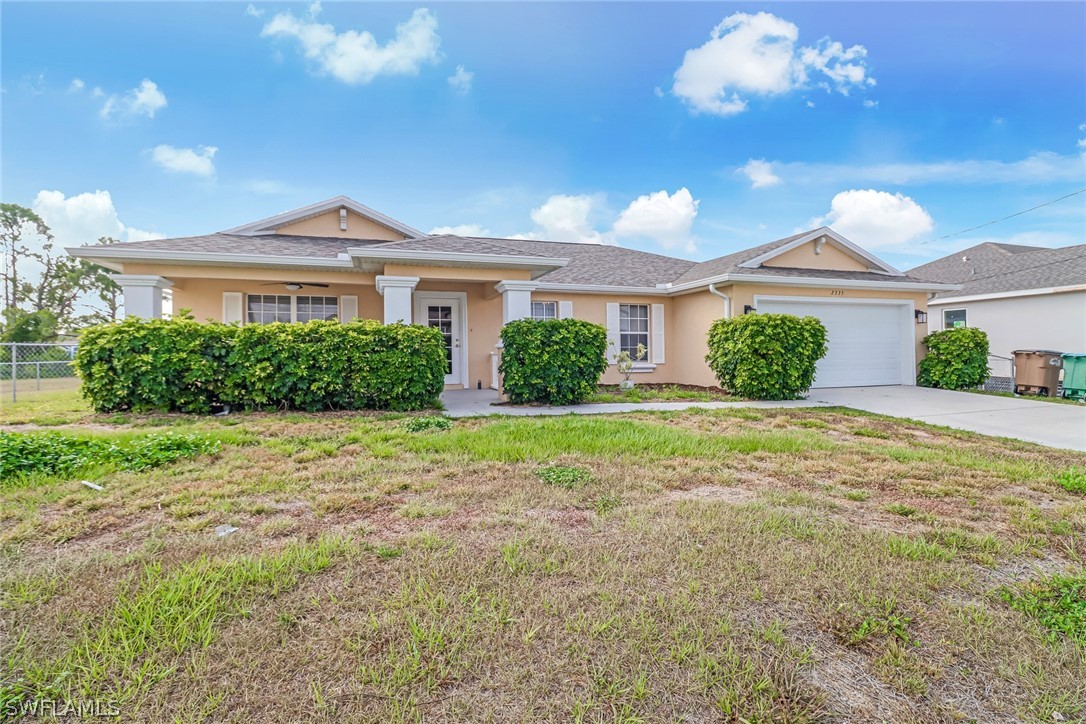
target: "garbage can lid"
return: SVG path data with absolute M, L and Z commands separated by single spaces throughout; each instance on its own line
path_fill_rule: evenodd
M 1064 353 L 1061 355 L 1065 358 L 1077 358 L 1086 357 L 1086 352 L 1080 352 L 1078 353 Z
M 1058 351 L 1038 349 L 1032 349 L 1028 350 L 1015 350 L 1012 354 L 1026 354 L 1049 355 L 1055 355 L 1059 356 L 1064 354 Z

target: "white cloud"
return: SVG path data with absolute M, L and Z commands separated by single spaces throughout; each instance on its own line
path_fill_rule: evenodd
M 741 173 L 747 176 L 752 183 L 751 187 L 756 189 L 773 186 L 781 183 L 781 178 L 773 172 L 772 164 L 763 159 L 751 159 L 742 167 L 737 169 L 737 173 Z
M 927 162 L 908 162 L 861 165 L 769 161 L 775 174 L 790 183 L 821 185 L 870 184 L 874 185 L 891 184 L 897 185 L 912 184 L 956 183 L 967 184 L 1080 182 L 1086 170 L 1086 159 L 1078 155 L 1063 155 L 1050 152 L 1040 152 L 1016 161 L 984 160 L 969 159 Z
M 245 11 L 246 15 L 258 18 L 262 17 L 265 13 L 264 9 L 259 9 L 255 7 L 252 3 L 249 3 Z
M 78 77 L 71 80 L 69 87 L 69 92 L 78 92 L 82 91 L 85 87 L 85 82 Z
M 105 94 L 101 88 L 96 86 L 92 91 L 92 96 L 97 97 L 103 97 Z
M 215 174 L 213 159 L 218 149 L 212 146 L 199 146 L 195 149 L 189 148 L 178 148 L 162 143 L 151 150 L 151 160 L 165 170 L 172 172 L 192 174 L 205 177 L 209 177 Z
M 806 106 L 809 108 L 815 108 L 815 103 L 812 101 L 808 100 L 807 102 L 806 100 Z
M 587 243 L 607 243 L 608 239 L 594 227 L 591 219 L 599 214 L 601 203 L 599 198 L 587 195 L 553 195 L 542 205 L 532 210 L 530 216 L 539 229 L 534 232 L 515 235 L 511 238 L 541 239 L 559 241 Z
M 853 89 L 874 85 L 875 81 L 868 75 L 865 47 L 858 45 L 846 49 L 841 43 L 824 38 L 814 47 L 795 48 L 799 32 L 795 24 L 766 12 L 755 14 L 737 13 L 725 18 L 711 33 L 710 40 L 700 47 L 687 50 L 682 63 L 675 73 L 672 91 L 695 111 L 727 116 L 746 111 L 749 96 L 771 97 L 806 87 L 811 74 L 822 78 L 820 85 L 846 95 Z
M 394 37 L 382 46 L 369 31 L 349 30 L 337 34 L 333 25 L 317 23 L 314 17 L 320 10 L 319 2 L 309 7 L 310 16 L 300 20 L 289 11 L 277 14 L 264 26 L 261 36 L 293 38 L 300 44 L 303 55 L 315 64 L 319 70 L 349 84 L 367 84 L 380 75 L 416 75 L 423 64 L 439 61 L 440 38 L 437 33 L 437 20 L 432 12 L 424 8 L 416 9 L 408 20 L 397 26 Z
M 153 81 L 145 79 L 135 88 L 131 89 L 122 95 L 114 94 L 109 96 L 100 110 L 100 116 L 105 119 L 113 117 L 134 116 L 142 115 L 152 119 L 156 112 L 167 106 L 167 98 Z
M 491 232 L 486 228 L 477 224 L 461 224 L 459 225 L 434 227 L 429 233 L 433 235 L 438 235 L 447 234 L 459 236 L 476 237 L 489 237 Z
M 832 199 L 830 212 L 826 216 L 812 219 L 810 226 L 829 226 L 847 238 L 868 249 L 881 249 L 901 247 L 932 230 L 934 226 L 931 216 L 913 199 L 900 193 L 894 194 L 873 189 L 861 190 L 855 189 L 839 193 Z
M 474 72 L 467 71 L 463 65 L 457 65 L 454 74 L 448 77 L 447 81 L 452 88 L 459 94 L 464 95 L 468 93 L 471 89 L 474 76 Z
M 128 227 L 120 220 L 109 192 L 103 190 L 66 197 L 61 191 L 41 190 L 31 204 L 33 210 L 41 216 L 51 229 L 58 247 L 73 246 L 96 243 L 99 237 L 110 236 L 125 241 L 131 241 L 155 238 L 165 238 L 161 234 Z
M 614 223 L 612 231 L 615 236 L 623 238 L 645 238 L 653 240 L 666 249 L 682 248 L 690 253 L 696 249 L 691 233 L 691 227 L 696 216 L 699 201 L 693 199 L 688 189 L 683 187 L 670 196 L 665 189 L 638 197 L 622 212 Z

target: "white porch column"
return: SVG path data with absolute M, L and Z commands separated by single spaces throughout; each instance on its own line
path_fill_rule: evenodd
M 173 282 L 160 276 L 154 275 L 139 275 L 115 274 L 110 277 L 122 287 L 124 298 L 124 309 L 126 317 L 135 317 L 151 319 L 158 319 L 162 317 L 163 297 L 164 290 L 173 287 Z
M 503 295 L 503 325 L 511 321 L 531 317 L 531 293 L 538 287 L 538 282 L 531 281 L 505 280 L 496 285 L 495 289 Z
M 376 280 L 376 286 L 378 293 L 384 297 L 384 324 L 391 324 L 401 322 L 408 324 L 412 323 L 412 292 L 419 281 L 419 277 L 409 277 L 377 275 Z

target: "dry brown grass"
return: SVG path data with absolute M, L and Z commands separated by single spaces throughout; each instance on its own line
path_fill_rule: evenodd
M 1056 472 L 1086 463 L 1083 455 L 832 410 L 740 410 L 570 419 L 462 420 L 447 432 L 406 433 L 395 415 L 261 415 L 220 419 L 132 418 L 125 425 L 185 424 L 189 430 L 241 424 L 256 442 L 151 472 L 111 474 L 100 493 L 63 479 L 0 490 L 1 651 L 8 691 L 25 698 L 125 692 L 123 717 L 144 720 L 495 720 L 1005 721 L 1086 717 L 1086 667 L 1082 645 L 1047 639 L 1037 622 L 1006 606 L 994 591 L 1050 570 L 1081 574 L 1086 547 L 1086 502 L 1055 484 Z M 115 615 L 126 596 L 144 603 L 161 630 L 187 618 L 207 623 L 210 636 L 185 642 L 141 640 L 138 657 L 155 677 L 104 666 L 81 642 L 136 631 Z M 272 581 L 224 582 L 221 595 L 201 609 L 191 598 L 150 589 L 150 580 L 173 581 L 177 590 L 255 558 L 246 570 L 281 567 Z M 535 472 L 547 463 L 586 468 L 591 479 L 570 489 L 544 484 Z M 307 567 L 311 548 L 335 541 L 326 564 Z M 241 529 L 225 539 L 212 532 L 222 522 Z

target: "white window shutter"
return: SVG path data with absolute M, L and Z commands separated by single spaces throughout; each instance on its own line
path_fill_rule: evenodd
M 339 315 L 341 323 L 346 323 L 358 317 L 358 297 L 355 295 L 344 295 L 339 297 Z
M 573 310 L 572 312 L 573 305 L 571 301 L 558 301 L 558 319 L 568 319 L 573 317 Z
M 243 294 L 240 292 L 223 292 L 223 322 L 228 323 L 240 322 L 243 321 Z
M 614 364 L 617 360 L 617 356 L 619 351 L 620 335 L 620 316 L 618 303 L 607 303 L 606 308 L 606 322 L 608 349 L 607 350 L 607 358 L 610 363 Z
M 665 335 L 664 312 L 664 305 L 660 304 L 652 304 L 651 309 L 651 362 L 655 364 L 661 364 L 665 362 Z

